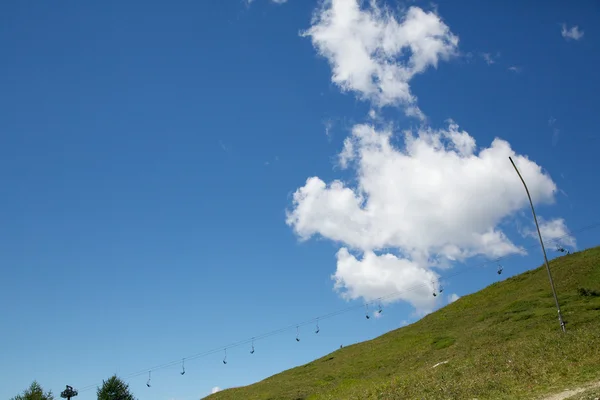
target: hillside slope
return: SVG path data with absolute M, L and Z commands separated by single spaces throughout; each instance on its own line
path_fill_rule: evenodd
M 551 267 L 568 332 L 561 333 L 546 271 L 543 266 L 494 284 L 476 293 L 466 296 L 411 325 L 390 332 L 370 341 L 343 348 L 313 362 L 281 373 L 249 386 L 226 390 L 207 397 L 211 400 L 346 399 L 528 399 L 575 385 L 600 379 L 600 246 L 552 260 Z M 449 361 L 434 368 L 436 363 Z

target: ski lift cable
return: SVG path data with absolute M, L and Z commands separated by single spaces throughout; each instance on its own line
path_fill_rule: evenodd
M 254 340 L 262 340 L 282 333 L 288 331 L 293 328 L 315 323 L 315 321 L 331 318 L 357 309 L 363 307 L 363 304 L 351 306 L 319 316 L 303 322 L 280 328 L 254 337 Z M 252 338 L 234 342 L 226 346 L 222 346 L 186 357 L 187 360 L 192 360 L 208 356 L 222 351 L 225 349 L 238 347 L 252 342 Z M 519 254 L 513 254 L 501 257 L 480 264 L 465 268 L 447 276 L 446 278 L 452 278 L 465 273 L 474 269 L 484 267 L 491 264 L 517 256 Z M 150 371 L 154 371 L 171 367 L 180 363 L 181 359 L 165 363 L 133 373 L 124 376 L 126 379 L 140 376 L 145 374 Z M 404 290 L 396 291 L 380 297 L 373 301 L 381 301 L 390 298 L 428 286 L 428 283 L 420 283 Z M 600 221 L 569 232 L 571 233 L 546 241 L 558 243 L 557 242 L 574 234 L 582 232 L 600 227 Z M 95 389 L 100 383 L 84 386 L 79 392 Z M 532 249 L 539 246 L 540 243 L 525 247 L 525 249 Z
M 325 319 L 334 317 L 355 310 L 364 305 L 355 305 L 332 312 L 303 322 L 278 329 L 255 337 L 255 340 L 259 340 L 274 336 L 290 330 L 297 326 L 301 326 L 314 323 L 318 319 Z M 249 338 L 236 342 L 232 343 L 226 346 L 223 346 L 187 357 L 188 360 L 204 357 L 221 351 L 225 348 L 233 348 L 250 342 Z M 446 276 L 449 278 L 457 276 L 473 269 L 483 267 L 497 261 L 517 256 L 513 254 L 491 260 L 475 266 L 465 268 L 453 274 Z M 428 284 L 419 284 L 410 288 L 400 291 L 393 292 L 387 295 L 377 298 L 380 300 L 395 297 L 399 294 L 408 292 L 419 289 Z M 577 230 L 573 230 L 570 234 L 567 234 L 562 237 L 549 240 L 549 242 L 557 241 L 572 234 L 578 233 L 587 230 L 593 229 L 600 226 L 600 222 L 589 225 Z M 150 370 L 157 370 L 167 368 L 172 366 L 180 361 L 175 361 L 155 366 Z M 132 378 L 146 373 L 148 369 L 125 376 L 125 378 Z M 79 392 L 93 389 L 100 384 L 96 384 L 87 386 L 82 388 Z M 538 243 L 525 248 L 530 249 L 539 246 Z

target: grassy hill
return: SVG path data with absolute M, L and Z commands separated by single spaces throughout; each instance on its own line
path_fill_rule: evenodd
M 557 258 L 550 263 L 568 333 L 561 333 L 546 271 L 543 266 L 492 285 L 476 293 L 466 296 L 411 325 L 390 332 L 370 341 L 346 347 L 305 365 L 281 373 L 249 386 L 226 390 L 207 397 L 211 400 L 289 399 L 294 400 L 333 399 L 528 399 L 600 379 L 600 247 Z

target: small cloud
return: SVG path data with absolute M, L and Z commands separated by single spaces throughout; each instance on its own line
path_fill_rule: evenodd
M 230 148 L 224 144 L 221 140 L 218 141 L 220 148 L 221 146 L 222 150 L 228 153 L 230 152 Z
M 555 245 L 560 244 L 565 247 L 576 248 L 576 239 L 571 234 L 563 218 L 558 218 L 547 220 L 541 217 L 538 217 L 541 235 L 546 246 L 553 244 Z M 522 230 L 522 235 L 534 238 L 538 237 L 537 231 L 532 228 Z
M 522 68 L 517 66 L 512 66 L 508 67 L 508 70 L 512 72 L 519 73 L 522 71 Z
M 328 119 L 323 122 L 325 129 L 325 133 L 329 141 L 331 141 L 332 137 L 332 129 L 334 125 L 334 123 L 332 119 Z
M 488 65 L 491 65 L 495 63 L 497 58 L 499 58 L 500 54 L 501 53 L 497 53 L 495 56 L 490 53 L 481 53 L 481 56 Z
M 557 128 L 553 129 L 552 141 L 552 145 L 555 146 L 557 145 L 559 138 L 559 134 L 560 132 Z
M 211 393 L 212 394 L 214 394 L 222 390 L 220 387 L 216 386 L 212 388 Z
M 279 160 L 279 156 L 275 156 L 273 160 L 274 161 L 265 161 L 264 164 L 265 166 L 269 166 L 270 165 L 278 162 Z
M 454 293 L 448 296 L 448 304 L 452 303 L 459 299 L 461 297 Z
M 568 30 L 566 24 L 563 23 L 562 26 L 561 33 L 562 37 L 568 40 L 571 39 L 575 40 L 579 40 L 584 36 L 584 32 L 580 30 L 579 29 L 577 25 L 576 25 L 569 29 Z

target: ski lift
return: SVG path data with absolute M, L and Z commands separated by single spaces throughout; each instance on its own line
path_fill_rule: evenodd
M 320 332 L 320 328 L 318 322 L 318 318 L 317 320 L 315 334 L 318 334 Z
M 366 314 L 365 315 L 366 319 L 370 319 L 368 307 L 368 304 L 365 304 L 365 310 Z
M 149 378 L 146 384 L 148 386 L 146 387 L 151 387 L 150 381 L 151 383 L 151 371 L 149 371 Z
M 435 287 L 436 287 L 435 283 L 436 282 L 432 280 L 431 282 L 433 287 L 433 296 L 436 297 L 437 295 Z
M 566 253 L 566 255 L 569 255 L 570 253 L 570 251 L 565 249 L 565 248 L 559 245 L 558 247 L 557 245 L 557 251 L 564 253 Z
M 299 326 L 297 326 L 297 332 L 296 341 L 298 342 L 300 341 L 299 336 Z
M 255 350 L 254 345 L 254 338 L 252 338 L 252 344 L 250 354 L 254 354 Z
M 186 374 L 185 373 L 185 367 L 184 363 L 185 359 L 184 357 L 182 360 L 182 371 L 179 373 L 182 375 Z
M 227 352 L 225 347 L 224 351 L 225 355 L 224 354 L 223 364 L 227 364 L 227 360 L 226 362 L 227 356 Z
M 503 270 L 503 268 L 501 264 L 498 264 L 497 273 L 498 275 L 502 274 Z
M 381 314 L 382 312 L 382 306 L 380 301 L 379 306 L 379 308 L 377 312 L 379 313 L 377 314 Z

